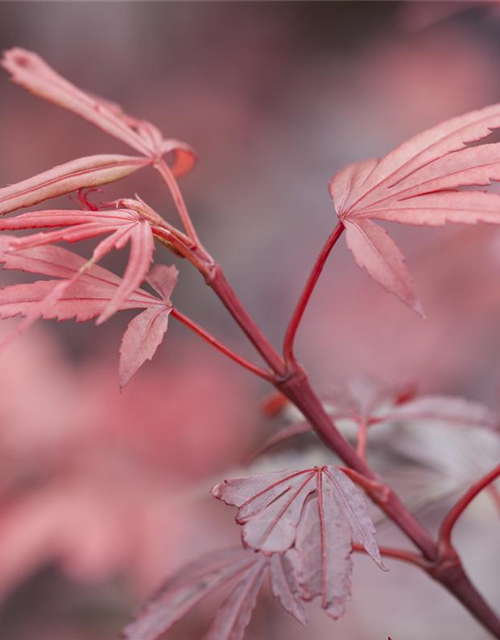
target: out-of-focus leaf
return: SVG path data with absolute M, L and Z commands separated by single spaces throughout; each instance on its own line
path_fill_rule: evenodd
M 211 553 L 184 567 L 164 584 L 160 589 L 140 610 L 133 621 L 123 631 L 123 637 L 127 640 L 155 640 L 193 607 L 217 588 L 238 576 L 243 576 L 233 592 L 239 594 L 247 585 L 247 580 L 258 579 L 254 584 L 256 588 L 255 598 L 266 575 L 266 562 L 262 556 L 240 549 L 232 549 Z M 228 616 L 233 615 L 231 596 L 230 599 L 222 608 L 223 613 L 217 616 L 217 628 L 212 629 L 210 638 L 236 638 L 241 636 L 222 636 L 222 628 L 228 621 Z M 241 632 L 248 622 L 247 618 L 245 623 Z M 243 625 L 243 619 L 238 624 Z M 253 605 L 248 612 L 250 615 Z

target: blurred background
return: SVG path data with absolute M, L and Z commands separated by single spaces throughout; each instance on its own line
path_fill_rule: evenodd
M 333 174 L 347 163 L 384 154 L 406 138 L 445 119 L 500 100 L 500 12 L 493 2 L 185 2 L 0 2 L 0 46 L 33 49 L 78 86 L 122 104 L 127 112 L 153 122 L 168 136 L 186 141 L 198 152 L 200 163 L 180 184 L 204 245 L 220 260 L 232 284 L 270 339 L 278 345 L 309 269 L 336 219 L 326 187 Z M 153 362 L 144 366 L 121 395 L 117 387 L 119 341 L 130 315 L 124 312 L 103 325 L 42 322 L 0 355 L 0 640 L 106 640 L 114 638 L 132 610 L 167 574 L 203 550 L 237 543 L 238 533 L 231 524 L 233 513 L 207 496 L 211 485 L 232 473 L 272 429 L 259 409 L 270 390 L 174 323 Z M 500 232 L 492 227 L 420 229 L 391 225 L 391 233 L 404 252 L 429 319 L 424 323 L 360 272 L 342 241 L 335 249 L 300 330 L 298 355 L 320 388 L 342 383 L 361 373 L 375 376 L 388 384 L 408 380 L 425 393 L 459 395 L 498 408 L 500 384 Z M 365 558 L 355 558 L 354 597 L 344 618 L 335 624 L 312 605 L 306 632 L 264 595 L 248 634 L 248 638 L 369 640 L 380 638 L 481 640 L 488 636 L 438 587 L 411 568 L 391 562 L 390 573 L 381 574 Z M 125 147 L 74 116 L 27 94 L 3 75 L 0 79 L 0 185 L 12 183 L 71 159 L 96 153 L 128 153 Z M 498 580 L 500 519 L 485 496 L 472 506 L 456 534 L 466 566 L 492 604 L 500 607 Z M 176 261 L 181 271 L 173 304 L 237 350 L 253 359 L 252 351 L 193 269 Z M 105 189 L 104 200 L 137 194 L 174 222 L 174 207 L 157 175 L 145 171 Z M 165 636 L 174 640 L 200 638 L 212 601 Z M 421 514 L 431 528 L 449 503 Z M 126 259 L 118 254 L 104 264 L 120 273 Z M 487 469 L 498 463 L 498 449 L 488 443 Z M 2 286 L 20 280 L 10 272 L 0 275 Z M 441 455 L 460 459 L 444 441 Z M 172 257 L 158 248 L 156 259 L 172 263 Z M 380 538 L 389 543 L 395 534 L 385 527 Z M 10 321 L 0 326 L 2 334 L 16 325 Z

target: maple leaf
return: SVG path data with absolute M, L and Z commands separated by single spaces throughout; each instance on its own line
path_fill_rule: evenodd
M 140 610 L 136 615 L 134 621 L 123 630 L 123 637 L 127 640 L 154 640 L 166 631 L 187 612 L 216 589 L 225 584 L 238 579 L 230 594 L 217 611 L 204 640 L 241 640 L 255 606 L 257 596 L 266 578 L 269 577 L 273 594 L 287 611 L 296 617 L 303 624 L 307 623 L 303 606 L 297 594 L 297 587 L 290 562 L 281 555 L 268 556 L 241 549 L 229 549 L 210 553 L 187 565 L 165 583 L 158 591 Z
M 0 261 L 4 262 L 4 268 L 20 270 L 65 279 L 61 280 L 43 280 L 27 284 L 12 285 L 0 290 L 0 317 L 8 318 L 20 315 L 27 317 L 38 314 L 47 319 L 67 320 L 73 318 L 80 322 L 87 321 L 102 315 L 123 285 L 121 278 L 97 265 L 87 266 L 88 262 L 79 256 L 65 249 L 51 245 L 35 247 L 14 253 L 0 253 Z M 148 281 L 162 298 L 157 297 L 141 289 L 135 289 L 119 302 L 119 309 L 145 309 L 131 321 L 123 336 L 120 351 L 120 388 L 124 387 L 146 360 L 151 360 L 167 331 L 169 318 L 172 308 L 170 297 L 177 280 L 177 270 L 174 266 L 156 265 L 148 276 Z M 62 283 L 67 284 L 57 299 L 51 301 L 51 293 Z M 48 300 L 51 304 L 41 304 Z
M 55 167 L 28 179 L 0 189 L 0 215 L 22 208 L 37 204 L 45 200 L 85 188 L 100 186 L 123 178 L 143 167 L 149 165 L 150 161 L 146 158 L 121 155 L 95 155 L 71 161 Z
M 345 602 L 350 596 L 351 555 L 353 538 L 357 539 L 376 563 L 383 568 L 373 526 L 364 495 L 343 472 L 331 465 L 295 472 L 286 471 L 224 481 L 212 488 L 212 494 L 227 504 L 239 507 L 236 522 L 242 526 L 242 538 L 244 546 L 267 553 L 288 553 L 290 561 L 294 564 L 301 590 L 301 598 L 309 600 L 321 595 L 322 607 L 335 619 L 342 614 Z
M 457 496 L 491 469 L 497 462 L 500 449 L 500 415 L 481 403 L 460 397 L 437 395 L 417 395 L 413 385 L 386 386 L 370 376 L 357 376 L 323 396 L 323 405 L 328 414 L 332 416 L 339 431 L 353 444 L 359 443 L 362 434 L 366 439 L 366 452 L 372 466 L 379 475 L 397 484 L 400 494 L 411 511 Z M 281 410 L 288 424 L 273 435 L 253 454 L 252 459 L 278 444 L 298 435 L 312 433 L 312 429 L 300 414 L 285 404 Z M 297 464 L 297 457 L 291 457 L 289 450 L 284 456 L 272 457 L 263 462 L 267 469 Z M 301 455 L 318 459 L 322 451 L 311 443 L 306 452 L 301 448 Z M 326 463 L 332 459 L 324 457 Z
M 341 387 L 331 391 L 325 401 L 325 409 L 337 422 L 347 421 L 358 424 L 365 423 L 369 426 L 379 426 L 390 423 L 403 423 L 416 426 L 447 425 L 461 427 L 475 427 L 492 430 L 498 429 L 500 422 L 500 416 L 483 404 L 460 397 L 437 395 L 416 395 L 415 389 L 407 385 L 387 386 L 368 376 L 357 376 Z
M 407 427 L 452 427 L 477 428 L 500 432 L 500 415 L 483 404 L 460 397 L 437 395 L 416 396 L 413 387 L 406 385 L 388 387 L 368 376 L 357 376 L 338 388 L 330 390 L 327 396 L 323 397 L 323 405 L 327 413 L 334 419 L 337 426 L 345 437 L 354 440 L 360 429 L 369 429 L 370 434 L 375 427 L 377 432 L 385 425 L 403 425 Z M 290 438 L 313 432 L 312 428 L 293 408 L 285 404 L 281 410 L 289 423 L 267 439 L 252 456 L 252 459 Z
M 329 187 L 339 220 L 345 225 L 347 244 L 359 266 L 364 267 L 377 282 L 423 316 L 424 312 L 418 299 L 402 253 L 384 229 L 371 220 L 393 221 L 405 224 L 437 226 L 447 222 L 473 224 L 480 222 L 500 224 L 500 195 L 470 189 L 459 191 L 460 187 L 485 186 L 500 178 L 500 144 L 487 144 L 470 147 L 465 146 L 487 137 L 493 130 L 500 127 L 500 105 L 496 104 L 449 120 L 412 138 L 379 160 L 373 159 L 347 166 L 333 177 Z
M 51 210 L 26 213 L 10 218 L 0 220 L 0 230 L 10 230 L 33 229 L 49 227 L 64 227 L 58 230 L 38 233 L 20 238 L 13 238 L 8 241 L 10 251 L 26 249 L 62 241 L 73 243 L 105 234 L 110 234 L 97 245 L 87 266 L 99 261 L 114 248 L 119 249 L 124 247 L 129 241 L 131 246 L 129 260 L 120 284 L 97 320 L 99 325 L 113 315 L 127 298 L 143 281 L 149 269 L 154 249 L 154 239 L 150 221 L 142 216 L 139 212 L 128 209 L 116 209 L 109 211 Z
M 34 53 L 21 48 L 14 48 L 4 52 L 1 64 L 11 74 L 13 81 L 27 89 L 34 94 L 78 115 L 112 136 L 124 142 L 144 155 L 155 160 L 170 152 L 174 154 L 174 162 L 171 170 L 175 176 L 180 176 L 191 170 L 196 161 L 196 155 L 190 146 L 174 139 L 164 139 L 160 131 L 152 124 L 125 114 L 118 105 L 110 101 L 82 91 L 52 69 L 41 57 Z

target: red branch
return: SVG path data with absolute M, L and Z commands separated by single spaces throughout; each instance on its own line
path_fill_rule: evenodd
M 340 237 L 344 229 L 343 223 L 339 221 L 337 225 L 326 241 L 314 265 L 294 311 L 286 331 L 283 346 L 283 351 L 286 363 L 296 364 L 294 352 L 294 343 L 297 332 L 304 313 L 331 251 Z
M 286 362 L 282 359 L 246 310 L 226 279 L 222 270 L 199 244 L 193 248 L 177 247 L 199 271 L 254 347 L 273 372 L 269 378 L 278 391 L 291 401 L 300 411 L 326 445 L 352 470 L 365 479 L 365 490 L 370 497 L 423 554 L 419 566 L 425 566 L 428 573 L 446 589 L 487 629 L 500 640 L 500 620 L 468 578 L 456 554 L 444 556 L 431 535 L 408 510 L 395 493 L 388 485 L 382 484 L 368 464 L 339 432 L 310 384 L 306 373 L 295 360 L 293 346 L 296 333 L 304 312 L 329 253 L 342 233 L 343 227 L 340 222 L 324 247 L 307 282 L 286 333 L 284 349 Z M 197 328 L 196 332 L 227 355 L 256 374 L 259 369 L 249 363 L 243 364 L 240 358 L 221 345 L 201 328 Z M 166 236 L 163 240 L 171 242 L 171 237 Z
M 500 475 L 500 465 L 498 465 L 470 488 L 458 501 L 449 512 L 443 521 L 440 529 L 439 536 L 440 543 L 446 547 L 451 546 L 451 537 L 454 526 L 464 511 L 480 492 L 497 479 Z
M 175 318 L 183 324 L 209 344 L 238 364 L 256 375 L 268 381 L 272 381 L 272 373 L 253 364 L 234 352 L 228 347 L 219 341 L 203 328 L 177 309 L 173 308 L 170 315 Z

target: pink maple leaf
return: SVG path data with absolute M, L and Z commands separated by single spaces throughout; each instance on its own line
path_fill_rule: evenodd
M 241 549 L 230 549 L 210 553 L 189 564 L 167 581 L 151 599 L 140 610 L 133 621 L 123 630 L 123 637 L 127 640 L 156 640 L 187 612 L 216 589 L 225 584 L 237 580 L 230 594 L 216 612 L 204 640 L 241 640 L 247 627 L 256 604 L 257 596 L 267 577 L 269 577 L 272 592 L 286 610 L 303 624 L 307 622 L 302 602 L 298 596 L 298 589 L 292 566 L 286 557 L 278 554 L 270 556 Z
M 52 198 L 85 188 L 90 188 L 110 183 L 125 177 L 139 169 L 150 164 L 150 160 L 146 158 L 121 155 L 96 155 L 77 159 L 63 164 L 18 183 L 0 189 L 0 214 L 3 214 L 40 203 L 47 199 Z
M 33 283 L 8 286 L 0 291 L 0 317 L 7 318 L 19 315 L 29 317 L 37 313 L 48 319 L 67 320 L 73 318 L 80 322 L 89 320 L 96 317 L 100 318 L 123 285 L 122 279 L 98 265 L 87 267 L 88 263 L 81 257 L 63 248 L 43 245 L 13 253 L 0 253 L 0 258 L 6 269 L 16 269 L 65 279 L 37 281 Z M 166 333 L 172 307 L 170 297 L 177 280 L 177 270 L 174 266 L 156 265 L 149 274 L 148 281 L 161 297 L 157 297 L 143 290 L 135 288 L 124 297 L 120 295 L 118 309 L 145 309 L 131 320 L 124 334 L 120 350 L 120 385 L 122 389 L 147 359 L 151 360 Z M 51 300 L 51 294 L 62 283 L 66 283 L 58 298 Z M 42 304 L 49 299 L 50 304 Z
M 460 187 L 483 186 L 500 179 L 500 143 L 466 147 L 470 143 L 483 139 L 500 126 L 500 105 L 496 104 L 449 120 L 412 138 L 379 160 L 373 159 L 347 166 L 334 176 L 330 184 L 330 191 L 339 219 L 345 226 L 347 244 L 359 266 L 364 267 L 372 277 L 389 292 L 394 294 L 422 316 L 423 312 L 401 252 L 386 231 L 372 221 L 374 219 L 413 225 L 442 225 L 447 222 L 473 224 L 480 222 L 500 224 L 500 195 L 476 190 L 459 190 Z
M 116 209 L 107 211 L 53 210 L 31 212 L 0 220 L 0 231 L 12 230 L 62 227 L 62 229 L 38 233 L 20 238 L 13 238 L 8 241 L 9 251 L 21 250 L 63 241 L 73 243 L 103 235 L 110 234 L 94 248 L 91 260 L 86 265 L 82 265 L 82 272 L 90 265 L 99 261 L 114 248 L 121 249 L 130 241 L 130 256 L 123 278 L 97 320 L 98 325 L 113 315 L 132 292 L 141 285 L 149 269 L 154 249 L 153 232 L 149 221 L 138 212 L 130 209 Z M 75 274 L 75 279 L 79 278 L 81 274 Z
M 244 546 L 267 553 L 287 554 L 295 568 L 303 600 L 309 600 L 321 595 L 322 606 L 330 616 L 337 618 L 343 613 L 344 603 L 350 596 L 350 585 L 352 542 L 354 538 L 359 540 L 369 555 L 383 568 L 373 526 L 364 495 L 343 472 L 334 466 L 329 465 L 295 472 L 286 471 L 250 477 L 227 480 L 211 489 L 213 495 L 227 504 L 239 507 L 236 522 L 243 526 L 242 537 Z
M 149 158 L 157 160 L 169 152 L 174 153 L 174 163 L 171 169 L 175 176 L 179 176 L 190 171 L 196 161 L 196 155 L 189 145 L 173 139 L 165 139 L 159 130 L 151 123 L 137 119 L 124 113 L 119 106 L 107 100 L 82 91 L 52 69 L 41 57 L 34 53 L 21 48 L 14 48 L 5 52 L 1 64 L 11 75 L 14 81 L 34 94 L 78 115 L 112 136 L 124 142 Z

